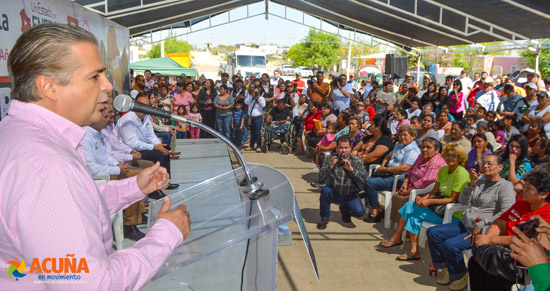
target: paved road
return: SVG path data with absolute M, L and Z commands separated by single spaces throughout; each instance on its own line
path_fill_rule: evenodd
M 429 277 L 428 273 L 430 257 L 428 249 L 421 249 L 422 261 L 410 262 L 401 262 L 394 260 L 398 255 L 407 251 L 411 244 L 407 242 L 403 251 L 398 247 L 380 250 L 375 246 L 383 239 L 390 236 L 392 231 L 385 229 L 383 223 L 369 224 L 352 217 L 353 226 L 343 223 L 337 206 L 333 204 L 331 220 L 326 230 L 320 232 L 315 226 L 319 218 L 318 210 L 319 204 L 319 190 L 313 189 L 308 183 L 316 179 L 317 174 L 312 170 L 314 165 L 308 160 L 290 155 L 281 155 L 275 143 L 267 154 L 259 153 L 243 152 L 247 161 L 267 164 L 280 170 L 289 177 L 295 189 L 298 202 L 316 254 L 321 283 L 317 282 L 306 252 L 304 245 L 295 223 L 289 223 L 293 236 L 292 246 L 279 247 L 278 290 L 450 290 L 445 286 L 438 286 L 434 278 Z

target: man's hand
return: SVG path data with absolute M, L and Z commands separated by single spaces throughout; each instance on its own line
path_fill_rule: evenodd
M 338 157 L 336 156 L 332 156 L 329 166 L 330 169 L 334 169 L 335 166 L 338 162 Z
M 348 158 L 343 158 L 344 164 L 343 168 L 351 172 L 353 171 L 353 167 L 352 166 L 348 156 Z
M 141 159 L 141 153 L 137 151 L 133 150 L 131 153 L 133 162 L 134 161 L 137 161 Z
M 169 133 L 172 135 L 176 135 L 176 131 L 175 128 L 171 127 L 169 127 Z
M 161 167 L 159 162 L 157 162 L 152 166 L 147 168 L 140 171 L 140 172 L 137 176 L 137 182 L 138 186 L 142 192 L 146 195 L 150 193 L 159 190 L 167 189 L 170 179 L 167 171 L 165 167 Z
M 162 154 L 165 155 L 169 155 L 170 153 L 170 151 L 169 150 L 165 148 L 166 144 L 156 144 L 155 146 L 154 144 L 154 149 L 161 151 Z
M 190 216 L 188 211 L 187 213 L 187 206 L 183 204 L 171 211 L 169 211 L 170 207 L 170 197 L 165 197 L 162 205 L 157 216 L 157 219 L 165 219 L 173 223 L 180 231 L 185 239 L 189 236 L 190 230 Z
M 120 174 L 123 175 L 128 173 L 130 168 L 129 164 L 125 163 L 119 163 L 118 166 L 120 170 Z

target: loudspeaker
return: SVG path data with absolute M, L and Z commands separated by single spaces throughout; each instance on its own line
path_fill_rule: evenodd
M 395 78 L 404 78 L 406 75 L 408 68 L 408 58 L 406 57 L 401 57 L 397 55 L 393 54 L 386 54 L 385 73 L 386 74 L 390 74 Z

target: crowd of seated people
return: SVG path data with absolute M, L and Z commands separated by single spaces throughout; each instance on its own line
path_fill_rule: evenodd
M 512 283 L 511 278 L 502 278 L 480 258 L 484 246 L 500 245 L 509 251 L 504 255 L 520 258 L 535 272 L 548 269 L 548 259 L 539 265 L 525 259 L 527 250 L 549 249 L 548 239 L 526 240 L 514 227 L 533 218 L 539 220 L 540 237 L 548 238 L 550 215 L 549 194 L 550 176 L 545 170 L 550 160 L 550 105 L 547 91 L 550 86 L 550 78 L 543 79 L 540 73 L 527 71 L 527 83 L 517 84 L 507 76 L 494 79 L 485 72 L 475 74 L 472 81 L 464 71 L 460 77 L 447 76 L 441 86 L 426 76 L 416 83 L 410 75 L 400 84 L 385 75 L 380 83 L 373 77 L 358 83 L 353 75 L 326 76 L 320 71 L 306 83 L 298 72 L 293 80 L 284 80 L 276 69 L 272 75 L 236 75 L 231 78 L 226 72 L 216 81 L 204 77 L 194 80 L 181 75 L 174 80 L 148 71 L 136 77 L 133 87 L 140 101 L 201 122 L 214 128 L 244 150 L 262 152 L 262 127 L 268 125 L 272 131 L 286 130 L 292 124 L 296 129 L 296 155 L 308 154 L 322 174 L 322 179 L 312 185 L 325 189 L 318 229 L 325 229 L 328 223 L 327 208 L 331 202 L 352 203 L 354 207 L 341 209 L 344 222 L 351 223 L 350 216 L 359 217 L 368 223 L 379 223 L 384 217 L 384 209 L 378 201 L 378 191 L 392 191 L 395 177 L 402 175 L 393 194 L 390 220 L 397 224 L 397 231 L 378 245 L 383 249 L 403 245 L 403 233 L 407 233 L 411 242 L 411 249 L 396 259 L 404 261 L 420 259 L 418 235 L 424 221 L 437 225 L 428 229 L 427 234 L 433 265 L 441 270 L 437 284 L 448 285 L 451 290 L 462 290 L 470 282 L 472 290 L 503 290 Z M 150 122 L 155 127 L 141 138 L 147 147 L 131 146 L 137 136 L 125 137 L 123 124 L 117 124 L 122 141 L 141 154 L 141 159 L 147 159 L 149 148 L 158 149 L 156 160 L 165 163 L 176 156 L 173 138 L 210 138 L 208 133 L 184 125 L 153 118 Z M 462 203 L 467 209 L 450 224 L 442 224 L 445 206 L 451 203 Z M 412 190 L 419 190 L 433 185 L 432 190 L 409 201 Z M 474 254 L 468 263 L 463 260 L 462 251 L 472 248 Z M 550 284 L 542 275 L 535 284 Z M 344 163 L 339 166 L 338 155 L 344 155 Z M 358 197 L 364 198 L 364 205 L 357 205 Z

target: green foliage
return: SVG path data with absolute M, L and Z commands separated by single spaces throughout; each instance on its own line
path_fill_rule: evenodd
M 550 49 L 541 49 L 539 57 L 539 70 L 544 78 L 545 77 L 550 76 Z M 536 65 L 536 57 L 534 52 L 530 50 L 521 50 L 521 56 L 529 68 L 535 69 Z M 545 42 L 550 41 L 550 39 L 542 39 L 541 42 Z
M 190 52 L 192 47 L 191 46 L 188 42 L 184 41 L 177 40 L 176 38 L 171 38 L 164 41 L 164 49 L 165 53 L 188 53 Z M 161 55 L 160 49 L 162 44 L 158 43 L 154 45 L 153 46 L 151 50 L 147 52 L 147 56 L 150 58 L 159 58 Z
M 294 62 L 297 66 L 311 66 L 316 64 L 320 67 L 329 67 L 335 65 L 339 60 L 338 56 L 340 45 L 340 39 L 334 35 L 313 29 L 310 29 L 307 36 L 299 43 L 292 46 L 289 51 L 286 57 Z

